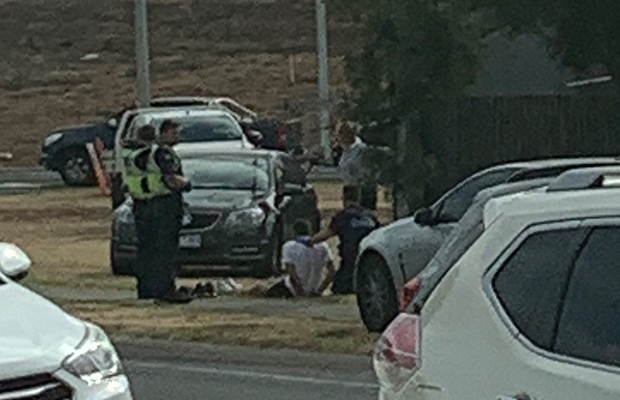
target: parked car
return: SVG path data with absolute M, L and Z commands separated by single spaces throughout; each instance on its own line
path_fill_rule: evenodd
M 485 224 L 484 217 L 485 207 L 489 201 L 500 197 L 509 198 L 508 195 L 537 190 L 544 190 L 554 178 L 541 178 L 497 185 L 481 191 L 477 194 L 472 205 L 462 217 L 456 227 L 452 230 L 429 263 L 425 266 L 419 274 L 404 285 L 399 309 L 403 311 L 407 309 L 411 303 L 423 304 L 439 282 L 484 231 Z
M 127 155 L 124 144 L 136 140 L 139 128 L 147 124 L 155 126 L 158 135 L 160 125 L 167 119 L 171 119 L 180 125 L 180 141 L 174 148 L 180 156 L 187 151 L 191 152 L 204 149 L 251 149 L 256 148 L 246 137 L 237 121 L 227 112 L 217 108 L 202 106 L 189 106 L 184 108 L 180 107 L 162 108 L 145 108 L 127 111 L 122 117 L 116 134 L 113 152 L 109 152 L 104 155 L 104 166 L 112 183 L 112 202 L 113 208 L 119 207 L 125 197 L 122 187 L 125 171 L 125 165 L 124 160 Z
M 320 227 L 320 217 L 315 190 L 307 182 L 305 172 L 297 161 L 286 153 L 264 150 L 221 151 L 213 150 L 185 154 L 182 160 L 184 171 L 192 182 L 193 190 L 184 196 L 189 208 L 180 237 L 181 257 L 184 265 L 203 266 L 225 265 L 236 267 L 251 267 L 253 275 L 263 277 L 272 275 L 280 271 L 280 249 L 284 241 L 293 238 L 292 224 L 298 219 L 306 219 L 317 232 Z M 133 274 L 137 241 L 131 203 L 129 198 L 114 213 L 111 246 L 111 265 L 113 274 Z
M 0 299 L 4 305 L 0 312 L 0 399 L 35 399 L 56 400 L 77 399 L 132 400 L 129 382 L 123 372 L 121 362 L 114 347 L 106 335 L 99 327 L 71 316 L 47 300 L 18 284 L 17 281 L 26 276 L 31 264 L 27 256 L 17 246 L 7 243 L 0 243 Z
M 105 120 L 90 124 L 57 128 L 49 135 L 45 139 L 42 145 L 42 155 L 39 163 L 49 170 L 58 171 L 65 183 L 70 186 L 95 185 L 95 175 L 85 146 L 99 138 L 108 150 L 113 149 L 116 131 L 125 112 L 136 107 L 128 107 L 110 114 Z M 291 127 L 289 123 L 261 116 L 232 99 L 225 97 L 187 97 L 179 96 L 155 98 L 151 100 L 151 108 L 189 107 L 198 105 L 217 107 L 229 111 L 237 120 L 250 141 L 265 148 L 283 150 L 292 150 L 301 146 L 300 139 L 289 133 Z
M 429 208 L 423 208 L 415 212 L 413 216 L 402 219 L 371 233 L 361 242 L 355 272 L 358 305 L 363 322 L 370 331 L 379 332 L 397 315 L 399 302 L 404 284 L 417 275 L 432 258 L 445 239 L 471 205 L 475 196 L 479 191 L 502 183 L 556 176 L 569 169 L 590 166 L 620 165 L 620 159 L 610 158 L 577 158 L 540 160 L 512 163 L 492 167 L 479 172 L 468 178 L 446 193 Z
M 374 366 L 380 382 L 380 400 L 415 399 L 475 400 L 482 399 L 609 400 L 620 397 L 620 326 L 616 323 L 620 303 L 620 253 L 616 250 L 620 236 L 620 167 L 613 170 L 570 171 L 550 184 L 546 190 L 515 194 L 491 200 L 484 206 L 482 232 L 438 282 L 422 303 L 416 301 L 390 324 L 378 342 L 374 354 Z M 589 179 L 563 179 L 570 176 Z

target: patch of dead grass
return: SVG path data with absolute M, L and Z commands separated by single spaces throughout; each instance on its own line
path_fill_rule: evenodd
M 109 245 L 111 230 L 111 211 L 109 198 L 102 196 L 97 188 L 78 189 L 65 188 L 34 193 L 5 196 L 0 196 L 0 217 L 3 222 L 3 240 L 13 242 L 22 248 L 34 260 L 31 276 L 25 281 L 38 284 L 82 288 L 120 289 L 133 289 L 135 285 L 133 278 L 114 277 L 110 272 Z M 341 209 L 341 184 L 334 182 L 314 182 L 319 200 L 319 205 L 323 214 L 323 226 Z M 380 195 L 380 220 L 385 221 L 390 218 L 389 205 Z M 336 256 L 338 242 L 335 238 L 327 242 Z M 244 287 L 251 287 L 257 281 L 252 279 L 242 279 Z M 194 285 L 196 280 L 183 280 L 181 284 Z
M 370 354 L 377 336 L 369 334 L 361 323 L 328 321 L 323 319 L 302 317 L 266 316 L 236 313 L 206 312 L 181 306 L 169 305 L 161 306 L 148 302 L 139 303 L 118 301 L 100 302 L 70 302 L 64 301 L 59 304 L 64 310 L 78 317 L 102 326 L 115 339 L 128 337 L 188 341 L 205 341 L 217 344 L 231 344 L 261 347 L 271 347 L 290 348 L 310 351 L 361 354 Z
M 365 354 L 370 352 L 376 338 L 367 333 L 361 322 L 341 321 L 320 317 L 281 315 L 252 315 L 243 310 L 235 312 L 208 311 L 203 309 L 178 306 L 158 306 L 150 302 L 124 301 L 78 301 L 60 300 L 60 304 L 67 312 L 100 325 L 115 338 L 146 338 L 191 341 L 206 341 L 218 344 L 229 344 L 265 347 L 283 347 L 303 350 Z M 35 193 L 0 197 L 0 215 L 2 219 L 3 240 L 16 243 L 33 259 L 33 269 L 24 284 L 49 285 L 71 288 L 124 289 L 134 290 L 135 279 L 115 277 L 111 274 L 109 265 L 110 199 L 102 196 L 97 189 L 61 189 Z M 315 183 L 322 207 L 340 201 L 341 185 L 331 182 Z M 355 297 L 324 297 L 316 300 L 318 308 L 346 304 L 355 307 Z M 258 281 L 250 278 L 236 278 L 247 290 Z M 194 286 L 196 279 L 179 279 L 177 284 Z M 334 212 L 335 208 L 324 211 L 324 225 Z M 335 255 L 337 239 L 328 242 Z

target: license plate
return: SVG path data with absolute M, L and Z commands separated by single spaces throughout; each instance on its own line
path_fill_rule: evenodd
M 179 245 L 182 248 L 200 248 L 202 243 L 201 239 L 201 235 L 182 235 L 184 236 L 180 236 Z

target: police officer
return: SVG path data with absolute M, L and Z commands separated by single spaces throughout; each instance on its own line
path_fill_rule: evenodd
M 160 290 L 165 291 L 162 300 L 173 302 L 188 302 L 192 299 L 191 295 L 177 291 L 175 285 L 175 278 L 180 267 L 179 252 L 179 234 L 182 226 L 183 212 L 183 198 L 182 193 L 191 190 L 191 184 L 188 179 L 184 177 L 180 159 L 172 147 L 179 142 L 179 125 L 173 121 L 168 119 L 161 124 L 160 129 L 159 145 L 154 146 L 149 162 L 150 167 L 159 172 L 159 176 L 151 175 L 149 181 L 149 186 L 151 191 L 156 194 L 152 200 L 154 217 L 157 223 L 156 251 L 155 270 L 159 271 L 161 281 Z
M 162 123 L 160 130 L 160 145 L 145 142 L 145 147 L 132 151 L 128 165 L 126 184 L 130 193 L 134 199 L 134 211 L 138 236 L 138 260 L 137 264 L 138 294 L 139 298 L 183 303 L 191 301 L 191 297 L 176 290 L 175 277 L 179 267 L 178 252 L 178 240 L 183 212 L 182 192 L 192 189 L 189 181 L 183 177 L 180 160 L 172 148 L 178 141 L 178 125 L 169 119 Z M 142 127 L 140 136 L 144 142 L 145 136 L 154 137 L 154 127 Z M 146 136 L 144 132 L 150 132 Z
M 359 187 L 353 186 L 345 186 L 343 189 L 343 197 L 344 209 L 332 218 L 328 227 L 323 229 L 311 238 L 309 245 L 322 242 L 334 236 L 338 236 L 339 240 L 339 251 L 341 259 L 341 263 L 340 267 L 336 273 L 331 290 L 333 294 L 345 295 L 354 293 L 354 274 L 356 257 L 359 249 L 359 245 L 363 238 L 373 230 L 379 227 L 379 222 L 375 215 L 369 210 L 360 205 L 360 191 Z
M 152 151 L 156 135 L 155 127 L 146 124 L 138 130 L 138 140 L 127 144 L 128 153 L 125 158 L 125 168 L 124 187 L 133 200 L 133 212 L 135 220 L 138 244 L 137 249 L 136 267 L 137 289 L 139 299 L 151 299 L 156 298 L 156 291 L 153 285 L 152 273 L 150 269 L 156 254 L 156 229 L 153 223 L 152 207 L 150 201 L 153 196 L 148 184 L 150 179 L 149 174 L 157 175 L 157 170 L 147 170 L 148 161 Z

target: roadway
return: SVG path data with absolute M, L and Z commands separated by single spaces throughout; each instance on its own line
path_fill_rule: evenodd
M 378 389 L 369 357 L 361 356 L 304 353 L 291 350 L 270 350 L 236 347 L 227 347 L 199 344 L 188 344 L 165 342 L 138 342 L 121 342 L 119 348 L 136 400 L 206 400 L 210 399 L 229 400 L 249 399 L 292 400 L 305 400 L 378 399 Z

